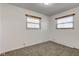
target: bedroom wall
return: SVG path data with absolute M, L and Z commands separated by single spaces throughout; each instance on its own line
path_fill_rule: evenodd
M 56 15 L 51 16 L 50 19 L 50 34 L 51 32 L 50 36 L 50 40 L 64 45 L 74 48 L 79 48 L 79 7 L 75 8 L 74 8 L 64 12 L 60 13 Z M 74 29 L 56 29 L 56 22 L 55 18 L 67 15 L 71 14 L 74 13 L 75 13 L 74 20 Z
M 1 22 L 2 28 L 2 41 L 0 38 L 0 42 L 2 42 L 1 45 L 3 47 L 0 47 L 2 52 L 4 52 L 20 48 L 27 46 L 33 45 L 39 43 L 43 42 L 48 41 L 49 36 L 48 23 L 49 23 L 48 20 L 49 17 L 39 13 L 26 9 L 24 9 L 8 4 L 1 4 L 2 6 L 1 10 L 2 9 L 1 13 L 2 12 L 1 16 L 2 20 L 1 18 L 0 21 L 3 21 Z M 34 30 L 32 29 L 26 29 L 26 18 L 25 14 L 30 14 L 36 16 L 42 17 L 41 22 L 41 29 L 37 29 L 39 30 L 35 29 Z
M 2 21 L 1 23 L 2 19 L 2 15 L 1 14 L 2 14 L 1 10 L 2 12 L 2 7 L 0 3 L 0 51 L 1 51 L 2 45 L 1 46 L 2 41 L 1 43 L 2 39 Z

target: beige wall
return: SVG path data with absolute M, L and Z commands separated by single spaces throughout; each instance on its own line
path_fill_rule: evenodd
M 50 17 L 51 21 L 50 19 L 50 34 L 51 32 L 50 36 L 50 40 L 54 41 L 61 44 L 75 48 L 79 48 L 79 7 L 72 9 L 58 14 Z M 74 29 L 56 29 L 56 22 L 55 18 L 62 16 L 69 15 L 67 14 L 72 14 L 73 13 L 77 14 L 74 16 Z
M 1 52 L 2 44 L 1 46 L 2 40 L 2 21 L 1 23 L 2 19 L 2 14 L 1 16 L 2 12 L 2 7 L 0 3 L 0 50 Z
M 48 22 L 49 24 L 48 19 L 49 17 L 39 13 L 32 11 L 24 9 L 14 6 L 13 6 L 9 4 L 2 4 L 2 9 L 1 7 L 2 11 L 1 10 L 2 14 L 0 15 L 2 15 L 2 19 L 0 19 L 2 22 L 1 21 L 2 25 L 2 40 L 0 40 L 1 43 L 2 41 L 1 46 L 3 47 L 0 47 L 2 52 L 8 51 L 16 49 L 21 48 L 25 46 L 28 46 L 42 42 L 48 41 L 48 37 L 49 33 L 48 28 Z M 25 15 L 26 13 L 41 17 L 42 17 L 41 22 L 41 29 L 37 30 L 37 29 L 34 30 L 30 29 L 28 29 L 30 30 L 26 29 L 26 16 Z

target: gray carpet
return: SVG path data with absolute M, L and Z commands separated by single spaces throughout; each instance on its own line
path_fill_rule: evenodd
M 55 43 L 51 41 L 47 41 L 49 42 L 46 42 L 38 44 L 32 46 L 19 49 L 5 53 L 5 56 L 79 56 L 79 49 L 72 48 L 68 47 Z

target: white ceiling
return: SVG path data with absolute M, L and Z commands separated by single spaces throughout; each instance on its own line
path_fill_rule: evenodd
M 44 14 L 48 16 L 51 16 L 59 13 L 70 9 L 76 7 L 78 7 L 79 5 L 79 3 L 57 3 L 53 4 L 53 2 L 51 5 L 47 6 L 43 5 L 43 3 L 10 3 L 13 5 L 23 8 L 27 9 L 38 12 Z

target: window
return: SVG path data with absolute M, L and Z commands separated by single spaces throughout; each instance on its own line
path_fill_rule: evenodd
M 72 28 L 70 29 L 74 28 L 74 14 L 70 14 L 72 15 L 62 16 L 64 17 L 55 18 L 57 19 L 57 23 L 56 27 L 60 29 L 65 29 L 63 28 L 67 29 L 65 28 Z
M 27 18 L 26 20 L 27 24 L 26 22 L 26 27 L 29 28 L 37 29 L 41 28 L 41 24 L 40 20 L 41 18 L 35 16 L 27 15 L 26 14 Z

